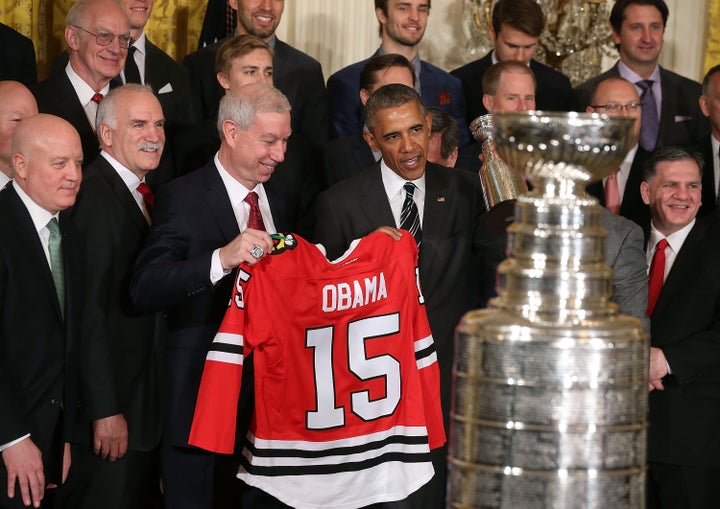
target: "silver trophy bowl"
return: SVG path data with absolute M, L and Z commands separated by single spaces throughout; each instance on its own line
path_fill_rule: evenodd
M 551 508 L 643 508 L 645 503 L 646 437 L 648 338 L 639 319 L 619 315 L 612 299 L 612 272 L 604 263 L 606 233 L 601 225 L 601 207 L 583 191 L 587 183 L 607 175 L 617 167 L 633 144 L 633 120 L 592 114 L 529 112 L 494 114 L 494 149 L 507 164 L 531 180 L 535 189 L 517 198 L 514 223 L 508 228 L 508 258 L 498 267 L 497 296 L 486 309 L 467 312 L 457 329 L 453 378 L 447 507 L 459 509 L 482 508 L 522 509 Z
M 552 179 L 574 181 L 585 183 L 601 179 L 617 168 L 627 153 L 636 143 L 633 133 L 634 119 L 613 117 L 604 115 L 571 112 L 567 113 L 532 111 L 530 112 L 502 113 L 494 115 L 494 137 L 496 151 L 511 167 L 534 182 L 540 179 Z

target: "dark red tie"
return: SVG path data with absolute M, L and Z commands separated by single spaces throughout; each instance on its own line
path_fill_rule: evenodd
M 103 98 L 104 97 L 103 94 L 97 93 L 96 93 L 92 96 L 91 100 L 97 104 L 99 105 Z
M 266 231 L 264 223 L 258 203 L 258 197 L 257 193 L 253 192 L 249 192 L 245 197 L 244 201 L 249 204 L 250 208 L 248 223 L 247 227 L 258 230 Z
M 665 250 L 668 245 L 667 239 L 663 238 L 657 244 L 656 249 L 651 262 L 649 277 L 648 305 L 646 314 L 649 318 L 651 316 L 664 283 L 665 263 L 666 259 L 665 254 Z
M 137 187 L 137 191 L 142 195 L 144 203 L 145 203 L 146 209 L 149 215 L 151 214 L 154 203 L 154 193 L 150 188 L 145 182 L 141 182 Z

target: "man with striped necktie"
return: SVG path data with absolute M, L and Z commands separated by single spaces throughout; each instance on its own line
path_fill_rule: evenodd
M 478 174 L 426 162 L 432 121 L 419 95 L 413 88 L 399 84 L 389 84 L 378 89 L 370 97 L 365 106 L 368 131 L 363 134 L 373 150 L 381 152 L 381 159 L 361 172 L 340 182 L 319 196 L 317 210 L 316 240 L 324 245 L 330 259 L 338 257 L 345 251 L 353 239 L 367 235 L 381 226 L 406 228 L 419 245 L 419 277 L 425 298 L 430 325 L 437 348 L 441 375 L 441 399 L 447 427 L 450 402 L 454 328 L 468 307 L 470 291 L 477 290 L 480 282 L 475 263 L 486 251 L 482 243 L 480 217 L 485 210 Z M 443 507 L 446 472 L 445 458 L 446 448 L 434 450 L 435 478 L 404 502 L 409 508 Z

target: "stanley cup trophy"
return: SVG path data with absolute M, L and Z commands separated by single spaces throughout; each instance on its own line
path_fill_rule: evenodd
M 593 114 L 529 112 L 494 114 L 495 149 L 511 168 L 528 177 L 535 189 L 517 199 L 514 222 L 508 229 L 508 249 L 511 255 L 498 269 L 497 296 L 486 309 L 468 312 L 457 327 L 454 390 L 449 451 L 448 508 L 498 508 L 509 509 L 568 508 L 642 508 L 645 504 L 647 381 L 649 341 L 639 320 L 620 315 L 611 300 L 611 269 L 604 264 L 605 232 L 601 225 L 601 207 L 583 191 L 587 183 L 601 178 L 617 168 L 632 144 L 632 119 L 610 117 Z

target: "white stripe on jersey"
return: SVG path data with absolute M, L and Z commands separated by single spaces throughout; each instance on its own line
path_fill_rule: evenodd
M 228 363 L 238 365 L 243 365 L 243 352 L 244 338 L 242 334 L 218 332 L 213 340 L 205 360 Z
M 433 335 L 428 336 L 414 341 L 414 350 L 417 354 L 417 352 L 434 345 Z
M 334 455 L 330 455 L 313 458 L 300 455 L 296 457 L 276 456 L 254 456 L 247 448 L 243 450 L 243 454 L 254 467 L 297 467 L 300 471 L 314 466 L 341 465 L 369 460 L 393 453 L 404 455 L 423 455 L 429 453 L 429 447 L 427 443 L 418 444 L 390 443 L 372 449 L 354 453 L 347 450 L 343 450 Z M 267 451 L 262 451 L 268 454 L 273 454 Z
M 214 351 L 212 350 L 207 353 L 206 360 L 209 361 L 214 361 L 238 365 L 243 365 L 243 355 L 240 353 L 230 353 L 222 351 Z
M 243 346 L 244 342 L 243 334 L 230 333 L 224 332 L 217 332 L 213 340 L 213 343 L 222 343 L 239 346 Z
M 437 353 L 433 350 L 432 354 L 420 359 L 416 359 L 416 364 L 418 369 L 422 369 L 436 362 L 437 362 Z
M 252 433 L 248 433 L 248 440 L 260 449 L 266 449 L 270 450 L 275 449 L 281 450 L 290 449 L 304 451 L 322 451 L 331 449 L 364 446 L 372 442 L 378 442 L 394 436 L 417 437 L 427 437 L 427 428 L 424 426 L 395 426 L 385 430 L 356 437 L 327 441 L 318 442 L 283 440 L 268 440 L 255 437 Z

